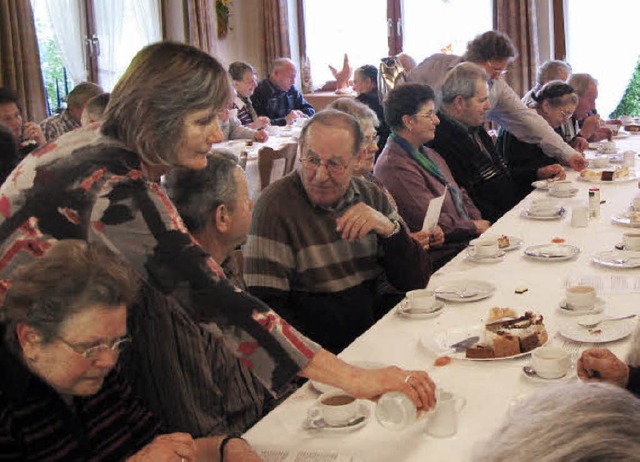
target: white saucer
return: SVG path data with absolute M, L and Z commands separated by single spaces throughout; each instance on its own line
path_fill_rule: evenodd
M 470 261 L 477 263 L 488 263 L 488 264 L 501 262 L 506 254 L 504 251 L 500 250 L 495 256 L 478 256 L 472 255 L 468 253 L 465 258 Z
M 358 406 L 358 411 L 355 418 L 364 417 L 364 420 L 354 425 L 346 426 L 338 426 L 334 427 L 324 426 L 324 422 L 322 418 L 311 420 L 308 417 L 304 419 L 303 425 L 304 429 L 315 432 L 320 432 L 330 434 L 336 434 L 349 433 L 363 428 L 369 421 L 371 413 L 369 406 L 366 402 L 360 402 Z
M 435 317 L 440 315 L 445 305 L 443 301 L 437 300 L 433 307 L 435 308 L 431 311 L 413 310 L 407 308 L 407 300 L 405 299 L 400 302 L 400 303 L 396 309 L 396 314 L 402 317 L 414 319 L 427 319 Z
M 573 197 L 574 196 L 578 193 L 579 189 L 577 188 L 573 188 L 567 191 L 555 191 L 549 190 L 549 195 L 554 197 L 563 198 Z
M 523 368 L 521 370 L 523 376 L 529 380 L 536 383 L 547 384 L 558 383 L 575 379 L 577 379 L 576 368 L 573 364 L 565 375 L 561 377 L 552 379 L 543 378 L 537 375 L 535 376 L 530 376 L 525 373 Z
M 574 316 L 578 316 L 596 314 L 602 312 L 604 308 L 605 302 L 601 297 L 597 297 L 593 307 L 587 310 L 576 310 L 568 308 L 566 303 L 566 299 L 563 298 L 560 302 L 558 307 L 559 311 L 567 315 Z
M 545 190 L 549 189 L 549 182 L 545 180 L 539 180 L 532 183 L 531 182 L 532 187 L 536 188 L 537 189 Z

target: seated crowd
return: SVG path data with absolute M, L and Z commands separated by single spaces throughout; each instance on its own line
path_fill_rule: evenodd
M 94 84 L 81 83 L 68 95 L 68 108 L 38 124 L 23 121 L 20 101 L 9 88 L 0 88 L 1 199 L 9 204 L 0 221 L 0 274 L 3 290 L 0 360 L 6 373 L 0 381 L 0 453 L 20 459 L 79 460 L 91 458 L 141 460 L 260 460 L 240 436 L 307 378 L 338 386 L 356 397 L 374 399 L 387 391 L 403 391 L 419 409 L 429 410 L 435 403 L 435 385 L 427 373 L 391 367 L 367 370 L 347 364 L 335 356 L 397 304 L 406 291 L 425 287 L 430 277 L 529 193 L 535 179 L 563 179 L 566 165 L 580 171 L 587 165 L 582 154 L 588 141 L 611 138 L 596 112 L 597 82 L 587 74 L 572 74 L 568 63 L 554 61 L 541 66 L 536 86 L 521 100 L 502 78 L 517 52 L 508 36 L 490 30 L 471 41 L 464 57 L 437 54 L 427 58 L 381 100 L 374 65 L 361 65 L 354 74 L 355 98 L 341 98 L 317 113 L 294 86 L 297 67 L 289 58 L 276 59 L 260 82 L 252 65 L 237 60 L 226 71 L 216 59 L 189 46 L 166 42 L 150 45 L 139 52 L 110 95 Z M 296 125 L 305 118 L 298 141 L 299 167 L 262 191 L 254 206 L 245 174 L 234 154 L 210 146 L 234 138 L 266 143 L 269 125 Z M 586 380 L 596 378 L 639 393 L 640 369 L 626 365 L 606 350 L 587 350 L 579 361 L 579 375 Z M 550 421 L 569 409 L 578 411 L 596 395 L 604 413 L 630 400 L 626 392 L 607 385 L 574 386 L 570 402 L 556 403 L 545 394 L 533 408 Z M 503 452 L 476 460 L 510 460 L 520 454 L 506 443 L 513 434 L 551 438 L 515 416 L 501 430 Z M 425 230 L 423 219 L 432 200 L 444 196 L 438 223 Z M 489 119 L 502 126 L 496 144 L 485 128 Z M 564 460 L 563 448 L 536 460 Z M 33 431 L 33 422 L 41 422 L 45 431 Z

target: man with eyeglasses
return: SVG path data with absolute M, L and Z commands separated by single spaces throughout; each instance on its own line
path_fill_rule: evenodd
M 489 100 L 491 107 L 486 116 L 525 142 L 539 145 L 547 156 L 555 158 L 579 171 L 586 167 L 586 161 L 582 155 L 566 143 L 562 137 L 552 129 L 546 121 L 524 105 L 518 96 L 502 77 L 508 73 L 508 67 L 517 56 L 517 52 L 510 38 L 505 34 L 495 31 L 489 31 L 475 37 L 468 45 L 466 53 L 462 56 L 442 54 L 435 54 L 427 58 L 408 75 L 408 81 L 426 84 L 439 92 L 447 72 L 461 62 L 466 61 L 477 64 L 485 70 L 489 78 Z
M 428 256 L 410 236 L 383 191 L 374 184 L 353 175 L 363 137 L 359 124 L 352 116 L 335 110 L 325 110 L 315 115 L 304 127 L 299 143 L 301 167 L 265 189 L 255 205 L 248 241 L 244 248 L 245 278 L 250 292 L 265 301 L 296 328 L 332 352 L 339 352 L 374 323 L 377 305 L 376 279 L 384 272 L 393 286 L 403 291 L 425 287 L 430 274 Z
M 520 201 L 516 188 L 504 160 L 496 153 L 492 139 L 483 126 L 484 118 L 490 108 L 486 72 L 480 67 L 472 63 L 465 62 L 458 65 L 447 74 L 441 90 L 441 106 L 438 115 L 440 123 L 436 128 L 434 139 L 430 146 L 445 159 L 457 183 L 465 189 L 486 220 L 494 222 Z

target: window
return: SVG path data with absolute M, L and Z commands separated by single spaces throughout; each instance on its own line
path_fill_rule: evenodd
M 403 50 L 419 62 L 426 57 L 449 47 L 449 52 L 462 55 L 466 49 L 467 42 L 480 33 L 492 29 L 492 0 L 304 0 L 304 29 L 306 41 L 306 53 L 310 61 L 314 88 L 321 88 L 325 82 L 334 79 L 327 65 L 341 68 L 344 53 L 348 54 L 353 70 L 364 64 L 371 64 L 378 67 L 381 58 Z
M 565 0 L 567 24 L 567 60 L 571 65 L 574 73 L 590 73 L 599 83 L 599 96 L 597 102 L 597 111 L 605 117 L 615 109 L 623 95 L 632 76 L 638 59 L 637 19 L 640 15 L 640 3 L 636 0 L 617 0 L 614 7 L 604 7 L 600 0 Z
M 403 0 L 402 13 L 404 29 L 403 34 L 403 50 L 419 62 L 434 53 L 446 51 L 460 56 L 466 51 L 467 43 L 477 35 L 493 28 L 492 0 Z
M 338 69 L 342 67 L 344 53 L 348 54 L 351 67 L 355 69 L 365 64 L 371 64 L 377 67 L 381 58 L 388 55 L 387 34 L 387 0 L 304 0 L 304 9 L 306 44 L 307 55 L 310 61 L 314 88 L 321 88 L 327 80 L 335 80 L 328 67 L 330 65 Z

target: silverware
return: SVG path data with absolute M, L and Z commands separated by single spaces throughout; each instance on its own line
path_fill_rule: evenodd
M 362 416 L 355 417 L 348 421 L 344 424 L 340 425 L 330 425 L 325 422 L 322 418 L 315 420 L 308 421 L 305 426 L 305 428 L 310 429 L 322 429 L 327 428 L 338 429 L 351 427 L 357 425 L 365 420 L 365 415 L 360 415 Z
M 523 371 L 527 376 L 531 377 L 535 377 L 535 378 L 539 377 L 535 370 L 530 366 L 523 366 Z
M 604 322 L 622 320 L 634 318 L 637 314 L 633 314 L 631 315 L 614 318 L 607 318 L 603 319 L 593 322 L 589 322 L 582 320 L 577 321 L 578 324 L 586 328 L 591 328 L 595 327 Z
M 469 348 L 475 344 L 479 341 L 479 336 L 472 336 L 453 344 L 449 347 L 455 349 L 456 352 L 460 352 L 464 351 Z
M 567 255 L 551 253 L 539 252 L 528 252 L 527 255 L 535 257 L 547 258 L 551 259 L 556 258 L 562 258 L 566 256 Z
M 462 299 L 465 298 L 469 298 L 478 295 L 479 291 L 471 289 L 464 289 L 461 291 L 454 290 L 444 291 L 435 291 L 436 295 L 449 294 L 453 294 Z

